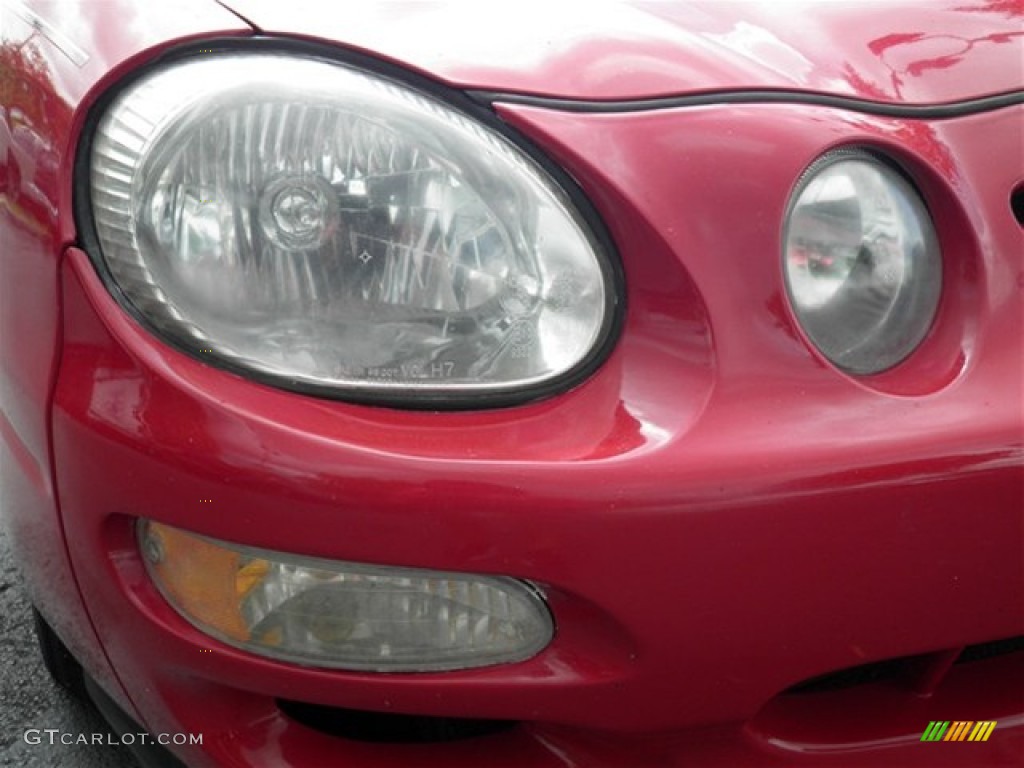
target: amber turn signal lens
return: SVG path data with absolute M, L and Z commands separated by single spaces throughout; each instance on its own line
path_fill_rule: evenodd
M 297 664 L 370 671 L 418 672 L 460 669 L 520 661 L 536 654 L 550 642 L 555 627 L 539 591 L 529 584 L 510 578 L 378 566 L 305 557 L 250 548 L 207 538 L 144 519 L 138 524 L 139 544 L 151 578 L 169 603 L 198 629 L 241 649 Z

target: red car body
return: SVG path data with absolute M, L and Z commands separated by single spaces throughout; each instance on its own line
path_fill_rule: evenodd
M 203 733 L 203 744 L 171 747 L 190 766 L 1020 765 L 1024 744 L 1024 633 L 1024 275 L 1021 188 L 1024 173 L 1021 4 L 991 0 L 921 4 L 617 4 L 580 7 L 432 3 L 118 2 L 5 4 L 0 77 L 32 83 L 39 143 L 60 160 L 55 175 L 36 175 L 36 200 L 0 154 L 0 494 L 32 600 L 105 697 L 151 733 Z M 76 153 L 90 110 L 111 86 L 175 48 L 248 40 L 297 40 L 383 61 L 482 101 L 574 178 L 603 219 L 622 261 L 627 307 L 622 333 L 606 361 L 575 389 L 515 407 L 449 412 L 414 411 L 318 399 L 266 386 L 182 354 L 141 327 L 113 299 L 84 252 L 74 214 Z M 133 531 L 138 516 L 245 545 L 331 559 L 514 576 L 543 585 L 558 631 L 551 645 L 530 660 L 482 669 L 424 674 L 382 674 L 301 667 L 241 652 L 198 631 L 165 602 L 146 573 Z M 803 170 L 831 148 L 869 145 L 901 163 L 927 203 L 943 248 L 944 286 L 936 318 L 921 347 L 896 368 L 870 377 L 843 374 L 813 350 L 788 305 L 778 254 L 787 203 Z M 490 735 L 425 744 L 376 743 L 326 732 L 283 700 L 306 708 L 516 723 Z M 929 721 L 997 721 L 985 743 L 921 743 Z

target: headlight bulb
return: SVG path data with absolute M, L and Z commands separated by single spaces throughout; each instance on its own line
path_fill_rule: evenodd
M 337 225 L 338 209 L 335 192 L 323 177 L 309 175 L 278 177 L 265 186 L 260 196 L 259 207 L 259 220 L 263 232 L 276 246 L 288 251 L 298 251 L 318 248 L 329 239 Z

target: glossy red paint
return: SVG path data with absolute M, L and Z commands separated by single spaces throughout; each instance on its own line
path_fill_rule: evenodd
M 1022 33 L 1020 0 L 933 0 L 926 7 L 919 2 L 889 2 L 883 9 L 872 3 L 781 0 L 769 3 L 737 2 L 588 2 L 586 13 L 575 3 L 528 2 L 510 3 L 456 3 L 426 0 L 326 4 L 315 0 L 229 0 L 225 2 L 267 34 L 295 36 L 343 44 L 412 67 L 455 86 L 594 100 L 638 99 L 707 91 L 762 89 L 838 94 L 884 102 L 941 103 L 1019 89 Z
M 597 116 L 500 103 L 495 111 L 572 174 L 598 209 L 621 253 L 628 292 L 628 323 L 610 359 L 582 387 L 542 402 L 486 412 L 414 413 L 325 401 L 267 388 L 175 352 L 135 324 L 112 299 L 74 239 L 70 158 L 88 106 L 110 84 L 182 37 L 247 32 L 218 6 L 195 3 L 205 16 L 160 19 L 145 10 L 150 37 L 130 38 L 108 26 L 100 43 L 97 5 L 85 4 L 83 24 L 60 23 L 94 59 L 82 69 L 51 50 L 44 68 L 64 115 L 46 138 L 61 156 L 60 188 L 47 191 L 57 217 L 43 222 L 6 194 L 0 217 L 3 490 L 35 599 L 108 692 L 151 731 L 204 733 L 204 747 L 178 753 L 192 765 L 540 766 L 727 765 L 1012 765 L 1024 748 L 1021 654 L 955 666 L 930 695 L 902 680 L 801 695 L 786 690 L 817 675 L 870 662 L 928 654 L 950 657 L 963 646 L 1024 634 L 1024 475 L 1022 447 L 1023 233 L 1008 209 L 1010 190 L 1021 181 L 1020 105 L 943 122 L 873 117 L 832 107 L 791 104 L 696 107 Z M 331 558 L 517 576 L 543 584 L 559 627 L 553 644 L 531 661 L 483 670 L 424 675 L 374 675 L 298 668 L 241 653 L 200 634 L 166 605 L 146 576 L 132 532 L 138 515 L 248 545 Z M 940 314 L 928 339 L 908 361 L 882 376 L 854 379 L 831 368 L 807 343 L 787 307 L 778 254 L 784 208 L 801 171 L 823 152 L 842 144 L 875 147 L 900 163 L 919 187 L 940 229 L 946 274 Z M 830 80 L 840 23 L 864 13 L 846 60 L 866 83 L 878 80 L 885 57 L 861 45 L 884 29 L 935 36 L 956 18 L 962 31 L 981 18 L 1003 20 L 994 2 L 987 10 L 900 15 L 828 9 L 829 55 L 800 27 L 788 44 L 813 61 L 816 80 L 789 82 L 765 61 L 698 72 L 707 58 L 676 41 L 683 17 L 666 22 L 667 9 L 593 12 L 591 49 L 520 24 L 535 59 L 485 68 L 472 40 L 427 51 L 400 30 L 416 25 L 388 4 L 350 12 L 343 40 L 465 86 L 594 98 L 617 98 L 738 87 L 812 88 L 883 100 L 942 101 L 1021 87 L 1020 80 L 976 45 L 940 78 L 924 66 L 906 90 L 872 92 L 853 78 Z M 324 735 L 283 714 L 276 697 L 362 710 L 516 720 L 515 730 L 474 740 L 430 745 L 367 744 Z M 755 14 L 741 27 L 733 7 L 694 15 L 687 41 L 746 29 L 755 41 L 789 34 Z M 930 719 L 1000 720 L 987 744 L 921 744 L 919 738 Z M 283 22 L 270 4 L 236 3 L 263 30 L 319 35 L 333 19 Z M 616 80 L 596 55 L 642 50 L 652 53 Z M 429 29 L 458 11 L 430 4 L 417 17 Z M 394 42 L 372 30 L 387 13 Z
M 132 708 L 113 675 L 79 599 L 64 544 L 50 454 L 49 407 L 61 351 L 58 266 L 65 246 L 76 239 L 71 203 L 73 150 L 89 103 L 104 87 L 153 56 L 166 40 L 213 33 L 229 35 L 252 31 L 234 16 L 206 0 L 195 0 L 149 8 L 138 3 L 115 1 L 101 3 L 63 4 L 59 15 L 50 3 L 4 3 L 0 8 L 0 95 L 6 119 L 13 108 L 25 115 L 23 124 L 34 136 L 22 146 L 37 148 L 39 163 L 52 163 L 58 170 L 53 174 L 27 174 L 18 167 L 20 152 L 0 153 L 0 408 L 0 504 L 19 553 L 33 565 L 22 568 L 30 594 L 78 657 L 82 658 L 124 709 Z

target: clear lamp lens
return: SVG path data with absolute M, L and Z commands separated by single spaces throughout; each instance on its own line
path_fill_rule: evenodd
M 144 520 L 138 523 L 139 546 L 151 578 L 173 607 L 200 630 L 238 648 L 272 658 L 305 665 L 382 672 L 418 672 L 452 670 L 520 661 L 535 655 L 551 641 L 554 629 L 550 615 L 538 592 L 522 582 L 508 578 L 375 566 L 303 557 L 243 547 L 191 534 L 176 528 Z
M 142 78 L 117 97 L 98 124 L 91 156 L 91 205 L 103 263 L 128 302 L 158 333 L 193 351 L 212 349 L 217 358 L 288 387 L 374 392 L 502 393 L 547 384 L 581 367 L 608 336 L 614 302 L 606 253 L 560 187 L 536 163 L 504 138 L 435 99 L 396 83 L 338 64 L 281 55 L 222 53 L 173 65 Z
M 932 222 L 920 197 L 900 173 L 867 153 L 843 151 L 825 157 L 808 172 L 798 188 L 787 221 L 784 246 L 784 268 L 790 300 L 804 330 L 821 352 L 840 368 L 858 374 L 873 374 L 891 367 L 907 357 L 922 340 L 933 322 L 941 290 L 941 257 Z

